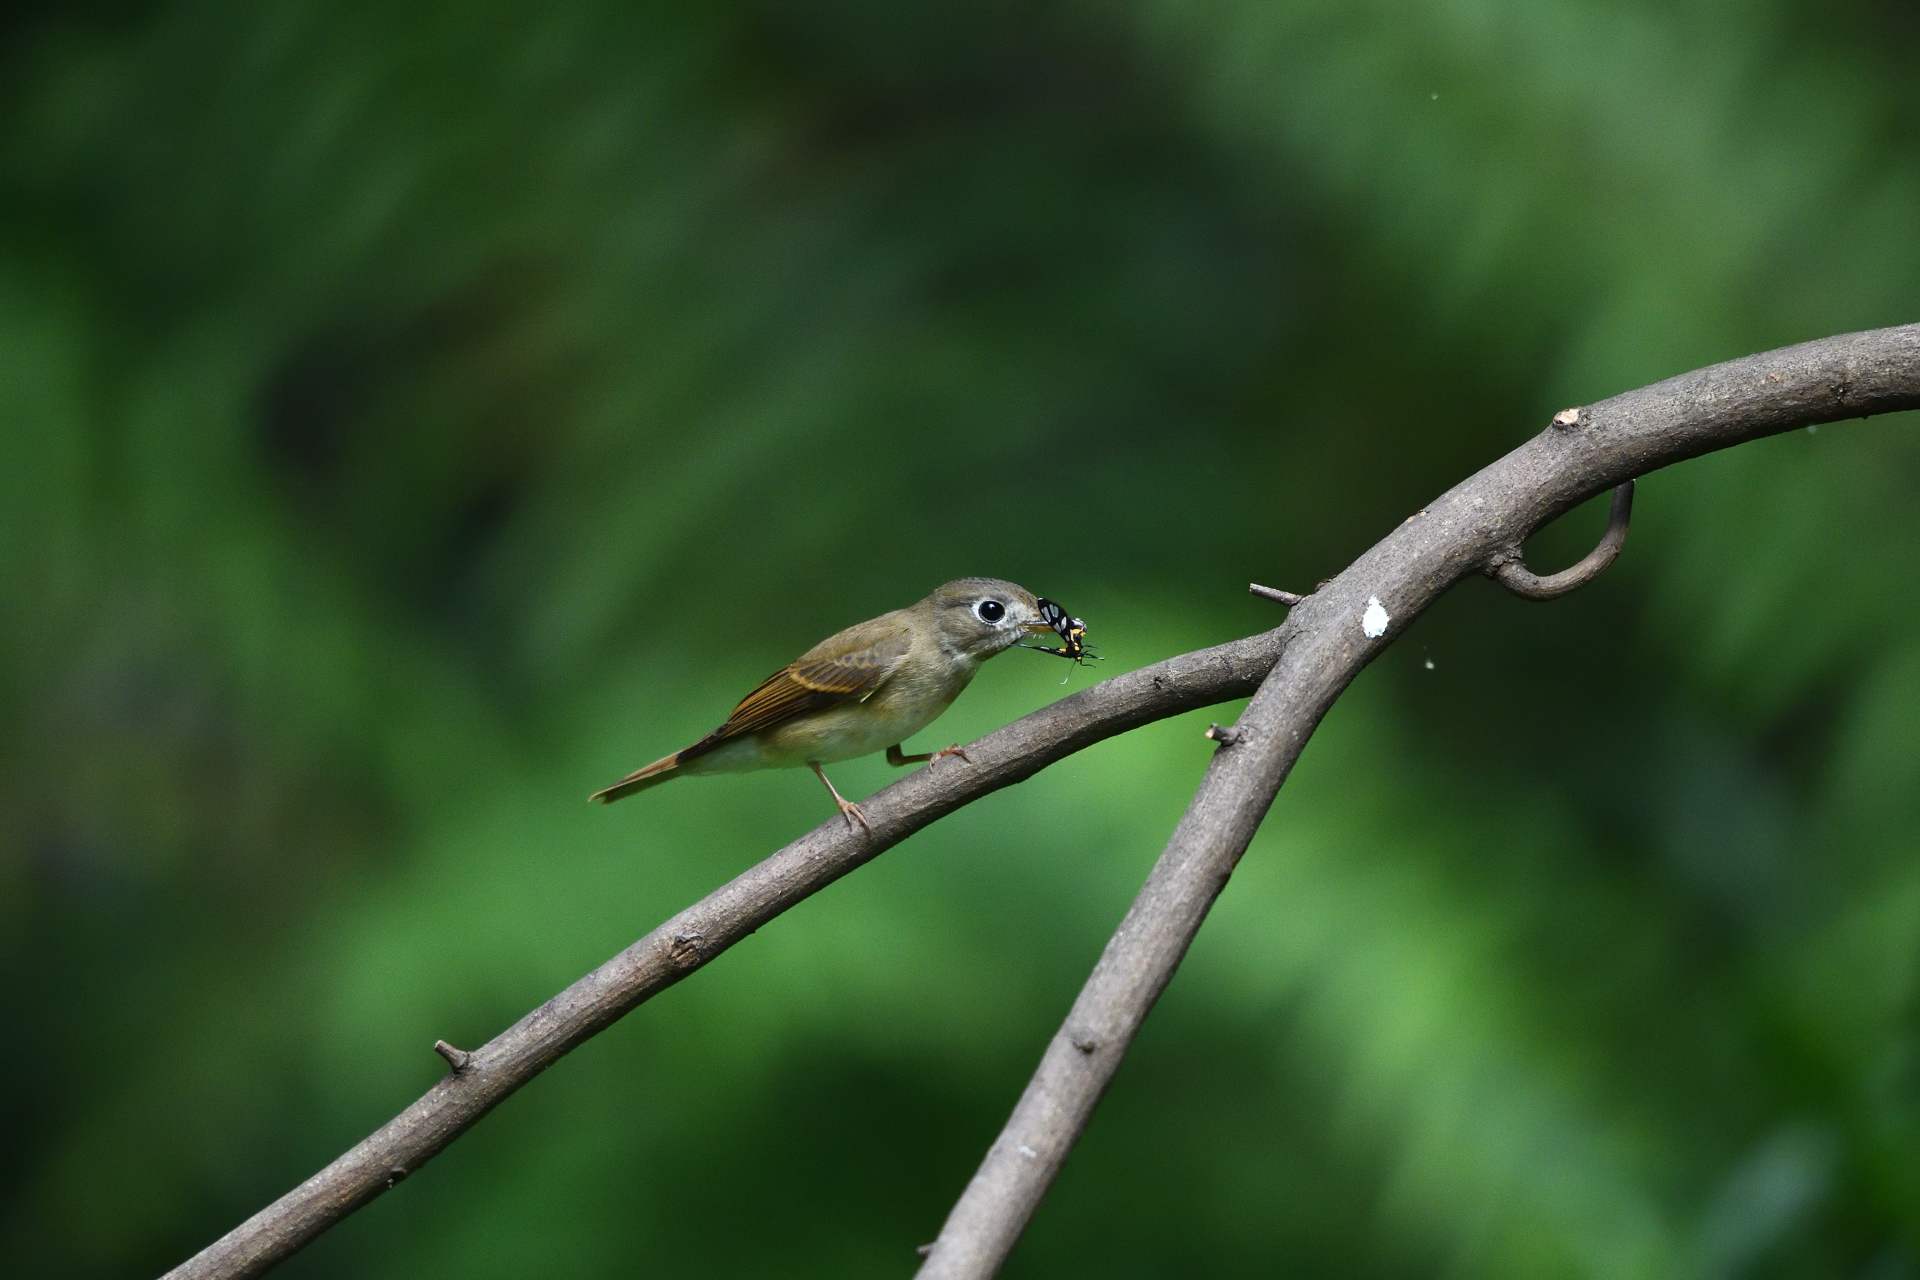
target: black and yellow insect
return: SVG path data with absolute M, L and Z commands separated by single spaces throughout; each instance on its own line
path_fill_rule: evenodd
M 1084 620 L 1073 616 L 1055 602 L 1045 598 L 1039 598 L 1037 602 L 1042 620 L 1052 627 L 1062 640 L 1062 648 L 1027 646 L 1037 651 L 1067 658 L 1081 664 L 1089 660 L 1100 660 L 1085 644 L 1086 625 Z

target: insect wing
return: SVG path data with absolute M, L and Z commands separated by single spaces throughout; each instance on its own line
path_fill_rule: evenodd
M 1038 598 L 1037 603 L 1042 621 L 1052 628 L 1062 641 L 1063 648 L 1040 648 L 1039 651 L 1068 658 L 1080 663 L 1085 662 L 1087 655 L 1084 640 L 1086 625 L 1083 619 L 1071 615 L 1055 602 L 1045 598 Z

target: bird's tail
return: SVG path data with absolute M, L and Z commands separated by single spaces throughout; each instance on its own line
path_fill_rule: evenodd
M 680 765 L 684 752 L 677 752 L 638 769 L 612 785 L 591 795 L 589 801 L 608 804 L 669 780 L 674 777 Z

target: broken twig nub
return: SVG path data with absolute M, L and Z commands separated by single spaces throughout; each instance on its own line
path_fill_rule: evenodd
M 1301 603 L 1306 597 L 1296 593 L 1255 583 L 1249 583 L 1249 590 L 1252 594 L 1276 601 L 1290 607 Z
M 455 1047 L 444 1040 L 436 1040 L 433 1047 L 434 1051 L 446 1061 L 455 1073 L 461 1072 L 470 1064 L 472 1055 L 468 1052 Z

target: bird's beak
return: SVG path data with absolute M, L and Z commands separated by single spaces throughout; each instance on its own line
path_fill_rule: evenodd
M 1024 624 L 1024 630 L 1029 633 L 1048 635 L 1054 634 L 1053 628 L 1046 622 L 1037 620 Z

